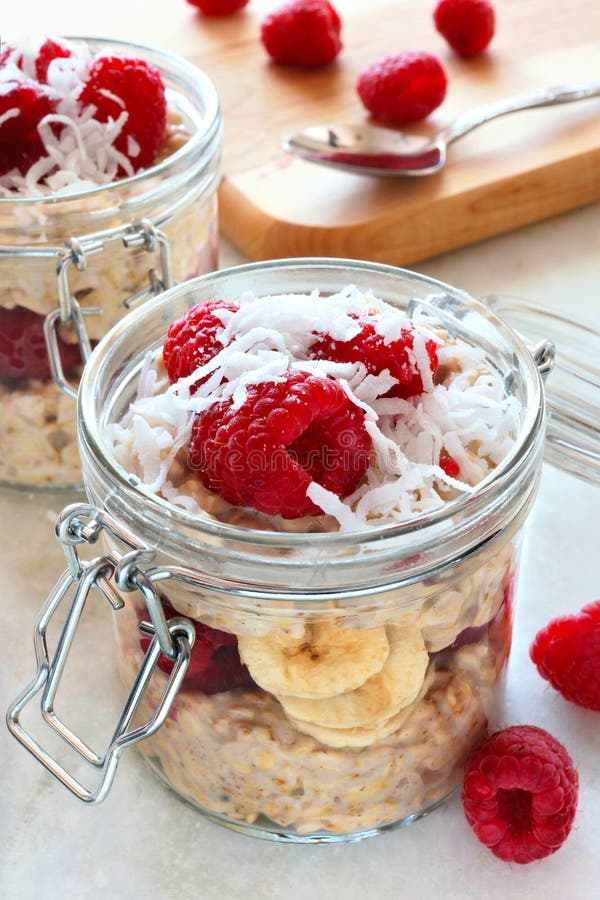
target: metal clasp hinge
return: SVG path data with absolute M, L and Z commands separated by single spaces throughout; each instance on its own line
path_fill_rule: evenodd
M 533 358 L 543 380 L 545 381 L 548 375 L 554 369 L 556 350 L 554 343 L 547 339 L 542 340 L 534 345 L 524 339 L 527 347 Z
M 177 617 L 167 621 L 158 596 L 150 580 L 139 567 L 141 561 L 150 562 L 154 552 L 133 543 L 132 538 L 110 516 L 87 504 L 76 504 L 63 510 L 56 523 L 57 536 L 62 543 L 68 565 L 49 595 L 37 618 L 34 629 L 34 649 L 37 669 L 33 679 L 11 705 L 7 714 L 7 725 L 12 734 L 64 785 L 81 800 L 92 804 L 101 802 L 110 790 L 121 753 L 126 748 L 154 734 L 165 721 L 189 666 L 191 650 L 195 640 L 194 626 L 189 620 Z M 140 591 L 144 597 L 152 622 L 143 624 L 142 632 L 152 637 L 106 752 L 100 756 L 58 718 L 54 710 L 54 701 L 76 630 L 92 588 L 97 587 L 116 612 L 124 606 L 123 602 L 112 583 L 120 590 L 127 592 Z M 82 760 L 99 772 L 97 783 L 92 789 L 86 788 L 45 750 L 23 727 L 20 721 L 20 713 L 41 690 L 41 714 L 46 724 L 68 744 Z M 136 728 L 130 727 L 162 652 L 175 662 L 152 717 Z M 128 552 L 121 554 L 115 551 L 86 563 L 82 561 L 76 549 L 77 544 L 95 542 L 104 528 L 127 547 Z M 54 654 L 50 660 L 46 637 L 47 629 L 59 606 L 74 585 L 75 591 Z
M 87 268 L 89 257 L 104 252 L 108 241 L 120 238 L 125 248 L 140 249 L 150 252 L 159 251 L 160 271 L 153 267 L 148 270 L 149 285 L 126 299 L 123 304 L 128 309 L 149 298 L 157 295 L 174 285 L 174 278 L 171 247 L 168 237 L 148 219 L 142 219 L 139 225 L 132 225 L 106 239 L 94 238 L 82 241 L 71 237 L 65 242 L 66 249 L 60 255 L 56 270 L 59 306 L 46 317 L 44 329 L 51 374 L 58 387 L 69 396 L 76 400 L 77 391 L 67 380 L 63 370 L 59 346 L 59 327 L 74 327 L 83 363 L 87 362 L 91 352 L 91 348 L 83 317 L 90 315 L 100 315 L 103 311 L 98 307 L 81 308 L 70 286 L 69 273 L 73 265 L 79 273 Z

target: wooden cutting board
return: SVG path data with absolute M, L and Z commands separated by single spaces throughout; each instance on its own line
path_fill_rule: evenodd
M 202 18 L 183 0 L 105 0 L 99 5 L 56 0 L 36 6 L 35 28 L 38 33 L 89 34 L 143 42 L 182 55 L 206 71 L 216 84 L 222 103 L 225 125 L 220 203 L 222 229 L 251 259 L 318 254 L 364 258 L 403 265 L 543 218 L 600 199 L 600 99 L 517 114 L 486 125 L 450 147 L 448 167 L 430 178 L 389 180 L 341 173 L 294 159 L 280 151 L 282 137 L 309 125 L 332 121 L 362 122 L 366 116 L 353 88 L 359 71 L 376 59 L 399 50 L 424 49 L 437 54 L 449 72 L 449 91 L 444 103 L 419 130 L 431 133 L 466 109 L 533 88 L 573 81 L 600 79 L 600 0 L 578 0 L 572 3 L 549 0 L 493 0 L 497 13 L 497 33 L 487 53 L 469 61 L 456 56 L 434 29 L 431 13 L 436 0 L 333 0 L 343 20 L 343 50 L 335 64 L 322 70 L 300 70 L 270 64 L 259 40 L 260 20 L 284 0 L 251 0 L 242 13 L 223 19 Z M 30 26 L 22 4 L 6 4 L 2 11 L 2 39 L 30 32 Z
M 222 99 L 225 121 L 224 176 L 220 191 L 221 229 L 252 259 L 310 255 L 344 256 L 404 265 L 600 199 L 600 98 L 558 107 L 518 113 L 488 124 L 450 147 L 448 166 L 435 176 L 416 179 L 385 179 L 339 172 L 292 158 L 280 150 L 282 137 L 310 125 L 329 121 L 362 122 L 366 116 L 353 88 L 363 66 L 388 53 L 417 48 L 436 53 L 447 69 L 450 85 L 445 103 L 416 131 L 431 133 L 468 108 L 538 87 L 600 78 L 600 0 L 581 0 L 575 4 L 530 0 L 496 0 L 497 33 L 487 53 L 469 61 L 454 55 L 434 28 L 431 17 L 433 1 L 413 0 L 398 2 L 339 0 L 336 5 L 344 20 L 344 49 L 335 65 L 309 72 L 268 64 L 255 38 L 262 11 L 277 4 L 251 3 L 244 16 L 209 26 L 213 44 L 204 54 L 191 57 L 213 77 Z

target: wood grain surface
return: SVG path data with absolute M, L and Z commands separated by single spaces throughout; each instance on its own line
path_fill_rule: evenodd
M 434 0 L 338 0 L 335 4 L 344 22 L 344 49 L 335 64 L 322 70 L 299 70 L 270 64 L 258 39 L 260 22 L 266 12 L 279 5 L 279 0 L 252 0 L 242 13 L 225 19 L 204 19 L 182 0 L 105 0 L 97 6 L 61 0 L 43 6 L 34 0 L 2 8 L 2 39 L 30 32 L 32 20 L 41 32 L 117 37 L 151 44 L 183 55 L 205 70 L 217 86 L 224 113 L 223 179 L 220 190 L 221 228 L 246 254 L 255 259 L 300 255 L 335 255 L 406 264 L 600 199 L 600 99 L 515 114 L 488 124 L 450 147 L 448 164 L 442 172 L 428 178 L 391 180 L 338 172 L 288 157 L 280 148 L 282 138 L 294 131 L 326 121 L 361 122 L 366 117 L 354 90 L 357 74 L 370 62 L 386 54 L 409 49 L 424 49 L 437 54 L 449 73 L 449 91 L 443 105 L 415 131 L 430 134 L 468 108 L 537 87 L 600 78 L 600 0 L 553 4 L 545 0 L 496 0 L 497 33 L 487 53 L 468 61 L 455 56 L 435 30 L 431 16 Z
M 222 229 L 251 258 L 316 255 L 362 258 L 404 265 L 529 223 L 600 198 L 600 99 L 555 108 L 518 113 L 489 124 L 450 147 L 447 168 L 434 176 L 416 179 L 384 179 L 338 172 L 286 156 L 278 148 L 283 137 L 308 125 L 330 121 L 359 122 L 366 118 L 353 89 L 357 75 L 366 64 L 383 54 L 418 47 L 438 53 L 449 73 L 449 90 L 445 103 L 417 132 L 432 133 L 465 109 L 523 91 L 562 82 L 600 78 L 600 3 L 550 4 L 536 0 L 496 2 L 499 29 L 489 52 L 474 60 L 462 60 L 452 53 L 432 27 L 430 4 L 413 0 L 405 3 L 346 4 L 344 52 L 335 66 L 314 73 L 285 70 L 256 61 L 254 48 L 242 43 L 233 59 L 223 63 L 228 76 L 216 69 L 214 76 L 222 93 L 230 135 L 235 135 L 237 146 L 225 148 L 225 176 L 220 192 Z M 243 91 L 233 72 L 247 73 Z

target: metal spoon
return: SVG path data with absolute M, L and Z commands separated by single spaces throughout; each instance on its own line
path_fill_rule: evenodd
M 525 109 L 555 105 L 600 96 L 600 81 L 557 86 L 535 90 L 466 112 L 433 137 L 418 136 L 371 125 L 324 125 L 312 127 L 286 139 L 282 145 L 286 151 L 313 162 L 361 174 L 419 176 L 435 173 L 445 165 L 448 145 L 494 118 Z

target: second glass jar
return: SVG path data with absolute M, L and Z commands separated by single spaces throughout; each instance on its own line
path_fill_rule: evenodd
M 138 56 L 159 68 L 166 86 L 168 111 L 166 147 L 151 168 L 104 186 L 73 193 L 31 197 L 0 197 L 0 307 L 9 310 L 19 307 L 43 317 L 57 308 L 59 301 L 56 268 L 62 259 L 72 256 L 68 271 L 69 290 L 83 310 L 96 313 L 85 316 L 86 331 L 94 344 L 127 312 L 129 299 L 148 286 L 150 269 L 160 281 L 168 275 L 177 282 L 216 269 L 218 259 L 217 190 L 222 129 L 220 108 L 215 90 L 208 78 L 194 66 L 167 53 L 130 43 L 84 38 L 94 53 Z M 74 486 L 81 483 L 73 400 L 60 391 L 50 376 L 0 380 L 0 482 L 29 488 Z M 123 239 L 142 234 L 143 222 L 166 237 L 167 253 L 172 259 L 172 273 L 162 272 L 160 244 L 125 246 Z M 77 333 L 68 321 L 58 329 L 68 349 L 74 378 L 78 377 Z M 0 338 L 13 339 L 7 332 Z

